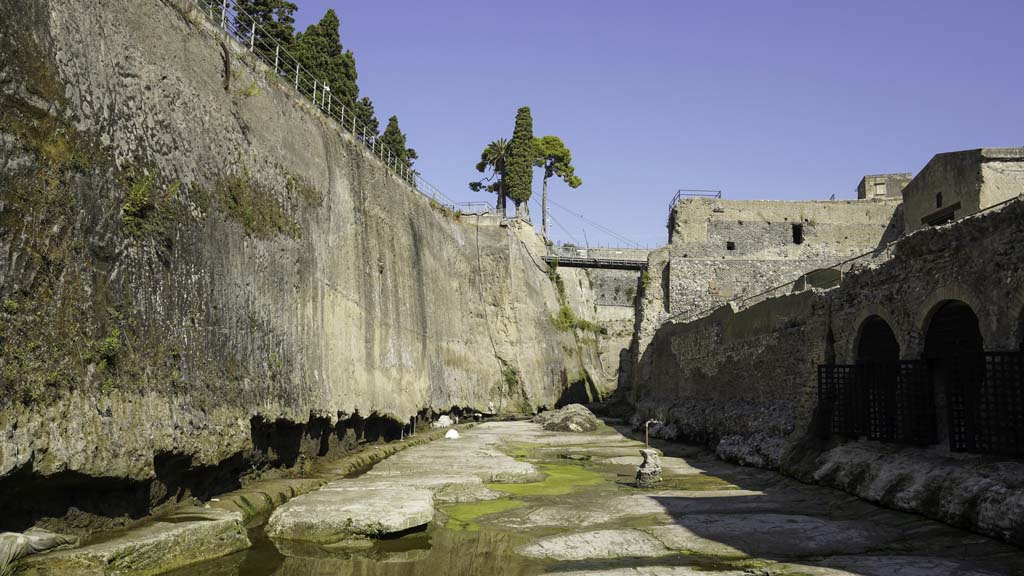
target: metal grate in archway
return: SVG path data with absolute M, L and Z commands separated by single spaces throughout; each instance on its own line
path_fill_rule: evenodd
M 975 438 L 975 450 L 979 452 L 1019 456 L 1024 455 L 1024 353 L 1015 352 L 985 352 L 984 372 L 977 398 L 975 421 L 977 430 Z

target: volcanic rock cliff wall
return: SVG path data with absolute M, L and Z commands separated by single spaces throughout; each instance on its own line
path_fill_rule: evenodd
M 437 206 L 410 187 L 269 69 L 247 60 L 243 48 L 220 35 L 187 0 L 11 0 L 0 15 L 0 325 L 0 477 L 7 511 L 20 499 L 22 514 L 6 516 L 14 529 L 76 509 L 86 516 L 140 515 L 154 505 L 261 464 L 293 465 L 299 452 L 326 453 L 337 443 L 400 435 L 414 416 L 456 407 L 517 412 L 554 404 L 575 381 L 602 375 L 595 337 L 555 326 L 560 300 L 591 302 L 587 276 L 562 269 L 567 295 L 561 297 L 539 256 L 544 246 L 526 224 L 484 225 Z M 94 495 L 121 485 L 122 502 Z M 221 43 L 230 54 L 230 84 L 226 87 Z M 590 304 L 575 311 L 585 320 Z

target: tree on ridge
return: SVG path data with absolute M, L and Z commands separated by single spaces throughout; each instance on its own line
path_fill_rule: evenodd
M 499 138 L 486 146 L 482 152 L 480 159 L 475 167 L 478 172 L 485 173 L 490 169 L 490 174 L 481 180 L 468 183 L 470 188 L 473 192 L 483 190 L 497 194 L 496 207 L 502 218 L 506 217 L 506 203 L 507 195 L 505 181 L 506 166 L 509 153 L 509 141 L 504 138 Z
M 238 11 L 234 20 L 235 26 L 243 40 L 248 41 L 254 21 L 257 28 L 254 49 L 265 55 L 273 55 L 278 44 L 284 49 L 288 49 L 294 38 L 294 14 L 297 9 L 296 4 L 287 0 L 235 0 Z
M 533 169 L 536 155 L 536 150 L 532 128 L 532 119 L 529 107 L 518 108 L 513 136 L 509 144 L 508 156 L 505 168 L 506 193 L 516 205 L 516 216 L 529 220 L 528 202 L 532 194 Z
M 366 130 L 366 139 L 376 138 L 380 134 L 379 122 L 375 115 L 373 102 L 365 96 L 355 103 L 354 110 L 355 117 L 357 121 L 356 136 L 361 139 L 363 136 L 363 126 Z
M 397 160 L 395 166 L 401 166 L 410 171 L 414 161 L 418 156 L 415 150 L 406 146 L 407 142 L 407 137 L 401 130 L 399 126 L 397 116 L 391 116 L 385 129 L 381 137 L 381 141 L 385 147 L 393 156 L 392 160 Z
M 575 169 L 572 163 L 572 153 L 558 136 L 548 135 L 535 139 L 535 165 L 544 169 L 542 189 L 542 232 L 545 238 L 548 239 L 547 224 L 547 189 L 548 179 L 553 176 L 557 176 L 572 188 L 578 188 L 582 183 L 582 179 L 575 175 Z
M 341 43 L 339 30 L 340 22 L 333 9 L 329 9 L 318 23 L 311 25 L 303 32 L 297 35 L 293 44 L 292 52 L 303 68 L 321 82 L 325 82 L 330 89 L 332 95 L 336 98 L 349 110 L 355 111 L 358 93 L 356 65 L 353 53 L 344 49 Z

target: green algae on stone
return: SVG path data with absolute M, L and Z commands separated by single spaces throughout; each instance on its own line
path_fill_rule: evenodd
M 597 485 L 606 481 L 604 474 L 573 464 L 540 464 L 539 467 L 546 473 L 546 478 L 540 482 L 512 484 L 498 483 L 487 484 L 488 488 L 519 496 L 553 496 L 567 494 L 574 491 L 577 487 Z
M 474 521 L 483 516 L 503 512 L 517 508 L 523 505 L 522 501 L 509 498 L 455 504 L 445 509 L 448 515 L 446 526 L 449 530 L 478 531 L 481 527 Z
M 524 460 L 533 457 L 536 451 L 544 447 L 544 444 L 527 442 L 506 442 L 501 445 L 501 451 L 509 456 L 519 460 Z

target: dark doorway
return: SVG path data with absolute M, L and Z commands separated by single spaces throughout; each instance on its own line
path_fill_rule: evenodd
M 792 242 L 797 245 L 802 244 L 804 240 L 803 229 L 803 224 L 792 224 Z
M 861 327 L 857 348 L 858 384 L 861 396 L 866 403 L 867 433 L 870 439 L 884 441 L 894 441 L 896 434 L 897 379 L 899 372 L 899 345 L 888 323 L 879 316 L 871 316 L 865 320 Z
M 966 303 L 956 300 L 948 300 L 938 304 L 929 323 L 925 337 L 925 348 L 924 357 L 927 363 L 934 396 L 936 415 L 936 439 L 939 444 L 948 444 L 951 451 L 974 451 L 976 446 L 977 424 L 976 420 L 978 397 L 984 372 L 983 340 L 979 329 L 978 318 Z
M 893 332 L 886 321 L 878 316 L 871 316 L 863 322 L 858 340 L 857 355 L 858 363 L 897 363 L 899 359 L 899 345 Z

